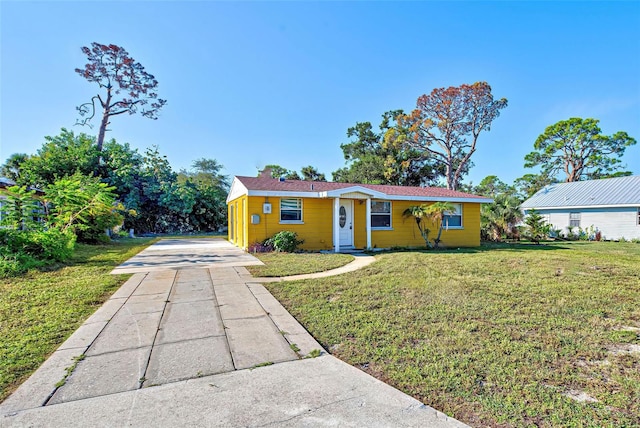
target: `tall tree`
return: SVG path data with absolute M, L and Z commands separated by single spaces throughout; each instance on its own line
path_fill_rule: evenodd
M 29 155 L 22 153 L 15 153 L 10 156 L 0 168 L 0 176 L 8 178 L 17 183 L 20 179 L 22 165 L 29 159 Z
M 45 136 L 45 142 L 35 155 L 28 158 L 21 165 L 21 171 L 18 184 L 33 185 L 43 188 L 61 178 L 71 176 L 78 172 L 84 175 L 100 175 L 101 167 L 94 137 L 84 134 L 75 135 L 72 131 L 62 128 L 61 133 L 55 136 Z
M 495 175 L 489 175 L 482 180 L 474 189 L 475 193 L 482 195 L 493 197 L 503 193 L 512 194 L 515 192 L 515 189 L 502 181 Z
M 416 108 L 409 115 L 399 116 L 398 122 L 409 129 L 409 137 L 406 141 L 410 147 L 434 159 L 444 167 L 447 189 L 457 189 L 462 177 L 469 168 L 471 156 L 475 153 L 478 137 L 482 131 L 490 131 L 491 122 L 499 116 L 500 110 L 508 106 L 505 98 L 494 100 L 489 84 L 485 82 L 477 82 L 471 85 L 465 84 L 458 87 L 440 88 L 435 89 L 428 95 L 423 95 L 418 98 Z
M 540 174 L 526 174 L 514 180 L 514 186 L 516 190 L 516 195 L 523 201 L 532 196 L 541 189 L 550 184 L 556 183 L 557 181 L 546 173 L 542 173 Z
M 206 186 L 218 187 L 224 190 L 229 189 L 229 181 L 228 176 L 222 174 L 221 172 L 224 167 L 215 159 L 199 158 L 192 163 L 193 172 L 187 174 L 194 181 Z
M 370 122 L 357 122 L 355 126 L 348 128 L 347 136 L 353 140 L 341 146 L 347 166 L 337 170 L 332 173 L 334 181 L 374 184 L 385 184 L 415 186 L 433 184 L 442 173 L 433 166 L 431 160 L 403 143 L 406 138 L 406 130 L 397 124 L 397 118 L 403 114 L 403 110 L 394 110 L 383 113 L 379 131 L 375 131 Z
M 229 182 L 228 177 L 222 174 L 223 165 L 219 163 L 216 159 L 210 159 L 202 158 L 193 162 L 191 171 L 181 171 L 178 175 L 178 181 L 183 188 L 191 188 L 196 193 L 195 201 L 190 214 L 187 218 L 189 226 L 194 230 L 203 231 L 215 231 L 222 227 L 226 222 L 227 209 L 226 200 L 229 188 Z
M 261 176 L 264 171 L 270 171 L 271 178 L 284 178 L 290 180 L 301 180 L 301 178 L 296 171 L 288 169 L 276 164 L 268 164 L 262 170 L 258 171 L 258 176 Z
M 589 179 L 605 178 L 614 175 L 630 175 L 626 172 L 619 173 L 622 167 L 620 159 L 623 155 L 627 147 L 636 144 L 636 140 L 632 138 L 625 132 L 620 131 L 610 136 L 603 135 L 596 119 L 571 118 L 559 122 L 546 128 L 544 133 L 537 138 L 534 144 L 534 151 L 525 156 L 525 168 L 531 168 L 541 166 L 543 174 L 554 177 L 562 171 L 566 175 L 565 182 L 571 182 Z
M 78 123 L 83 125 L 87 124 L 97 114 L 97 110 L 101 109 L 102 115 L 97 142 L 98 152 L 102 151 L 105 134 L 111 117 L 126 113 L 132 115 L 138 112 L 149 119 L 157 119 L 158 111 L 166 104 L 166 100 L 158 98 L 157 89 L 158 83 L 154 76 L 145 71 L 144 67 L 133 59 L 125 49 L 114 44 L 106 45 L 93 42 L 90 47 L 82 47 L 82 51 L 87 57 L 89 62 L 81 69 L 76 67 L 75 71 L 90 82 L 97 83 L 102 93 L 93 96 L 89 102 L 80 105 L 77 109 L 82 118 Z
M 301 171 L 303 180 L 308 181 L 321 181 L 325 182 L 327 181 L 324 173 L 321 173 L 314 167 L 310 165 L 302 168 Z

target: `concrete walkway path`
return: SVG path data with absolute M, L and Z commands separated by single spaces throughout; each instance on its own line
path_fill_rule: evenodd
M 260 283 L 289 281 L 321 278 L 339 275 L 358 270 L 374 262 L 376 257 L 363 254 L 351 254 L 355 257 L 353 261 L 343 266 L 337 268 L 322 272 L 294 275 L 283 277 L 261 277 L 253 278 L 252 280 Z
M 140 269 L 95 313 L 12 395 L 0 405 L 0 426 L 234 426 L 417 426 L 450 427 L 464 425 L 327 354 L 309 334 L 240 263 L 258 264 L 256 259 L 220 240 L 202 240 L 202 249 L 195 240 L 176 240 L 145 251 L 115 270 Z M 203 253 L 198 260 L 188 259 L 185 249 L 191 254 Z M 168 260 L 169 270 L 162 260 Z

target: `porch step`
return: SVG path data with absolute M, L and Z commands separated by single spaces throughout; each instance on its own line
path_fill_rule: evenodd
M 339 249 L 340 253 L 344 253 L 348 254 L 355 253 L 362 253 L 365 251 L 361 249 L 357 249 L 353 246 L 349 246 L 343 247 L 342 245 Z

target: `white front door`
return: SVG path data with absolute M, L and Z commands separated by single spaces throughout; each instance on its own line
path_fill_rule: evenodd
M 353 200 L 341 200 L 339 210 L 339 245 L 342 247 L 348 247 L 353 246 Z

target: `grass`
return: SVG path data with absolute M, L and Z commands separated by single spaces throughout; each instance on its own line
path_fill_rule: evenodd
M 72 260 L 49 271 L 31 271 L 22 276 L 3 280 L 0 284 L 0 401 L 5 398 L 34 371 L 38 368 L 55 349 L 131 275 L 109 275 L 114 267 L 140 251 L 150 243 L 152 239 L 122 239 L 113 244 L 91 246 L 78 244 Z
M 627 352 L 640 343 L 640 294 L 640 245 L 629 243 L 562 242 L 545 245 L 494 245 L 480 248 L 443 251 L 389 253 L 378 256 L 377 262 L 359 271 L 324 279 L 264 284 L 284 305 L 332 354 L 394 386 L 429 405 L 473 426 L 589 426 L 593 427 L 640 426 L 640 353 Z M 566 395 L 584 392 L 599 402 L 579 402 Z
M 254 277 L 278 277 L 321 272 L 343 266 L 354 260 L 353 256 L 348 254 L 322 253 L 259 253 L 253 254 L 265 264 L 265 266 L 248 266 L 247 268 Z

